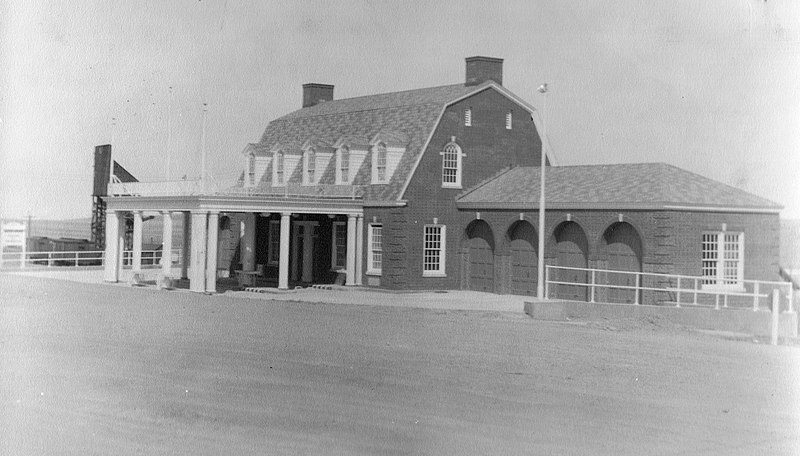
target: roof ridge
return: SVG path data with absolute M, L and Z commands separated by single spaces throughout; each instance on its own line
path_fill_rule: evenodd
M 784 207 L 781 204 L 759 195 L 721 181 L 716 180 L 693 171 L 687 170 L 671 164 L 663 162 L 658 163 L 675 170 L 692 175 L 710 181 L 728 188 L 729 189 L 739 192 L 761 199 L 765 202 L 775 206 Z M 663 179 L 661 184 L 668 185 Z

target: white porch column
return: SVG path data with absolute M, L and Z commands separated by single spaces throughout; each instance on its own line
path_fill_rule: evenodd
M 218 235 L 219 213 L 215 212 L 210 212 L 208 216 L 207 235 L 207 253 L 205 287 L 205 292 L 216 292 L 217 257 Z
M 348 214 L 347 227 L 346 265 L 346 278 L 345 285 L 350 286 L 355 285 L 356 265 L 356 214 Z
M 188 279 L 188 271 L 191 255 L 190 257 L 191 246 L 190 248 L 191 230 L 191 216 L 190 212 L 186 211 L 183 214 L 183 233 L 181 257 L 181 279 Z
M 355 284 L 359 286 L 362 285 L 363 268 L 363 251 L 364 245 L 363 228 L 363 215 L 359 214 L 357 218 L 356 231 L 356 261 Z
M 189 272 L 190 290 L 196 292 L 205 292 L 206 251 L 207 245 L 206 237 L 207 231 L 207 213 L 203 212 L 191 212 L 191 266 Z
M 133 214 L 134 218 L 132 247 L 133 253 L 132 273 L 140 273 L 142 270 L 142 235 L 143 215 L 142 211 L 134 211 Z
M 244 231 L 241 246 L 241 251 L 242 271 L 255 271 L 255 241 L 256 219 L 256 214 L 252 213 L 248 213 L 245 217 L 244 222 Z
M 107 213 L 105 232 L 104 281 L 109 282 L 118 282 L 120 276 L 121 264 L 123 253 L 120 247 L 124 242 L 124 217 L 122 212 L 114 211 Z
M 279 276 L 278 287 L 280 289 L 288 289 L 289 261 L 290 228 L 291 220 L 291 213 L 281 213 L 280 234 Z
M 162 275 L 167 278 L 171 277 L 172 257 L 172 238 L 173 224 L 171 211 L 162 211 L 163 228 L 162 231 L 162 252 L 161 257 Z

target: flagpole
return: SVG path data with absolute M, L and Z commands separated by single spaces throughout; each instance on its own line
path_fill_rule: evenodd
M 540 172 L 540 191 L 538 232 L 538 256 L 537 299 L 547 299 L 544 295 L 544 261 L 545 217 L 545 181 L 546 147 L 547 140 L 546 127 L 546 115 L 547 97 L 548 87 L 546 82 L 536 90 L 543 95 L 542 122 L 542 140 Z

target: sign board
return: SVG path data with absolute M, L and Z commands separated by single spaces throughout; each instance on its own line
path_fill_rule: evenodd
M 0 266 L 5 261 L 11 259 L 8 254 L 13 255 L 13 260 L 20 262 L 20 266 L 24 268 L 25 264 L 27 232 L 27 228 L 24 222 L 2 222 L 0 225 Z

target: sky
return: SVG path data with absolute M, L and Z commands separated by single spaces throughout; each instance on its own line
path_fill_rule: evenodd
M 504 58 L 504 86 L 542 111 L 557 165 L 666 162 L 783 204 L 782 218 L 800 218 L 800 2 L 792 0 L 562 1 L 362 1 L 298 1 L 182 0 L 72 1 L 0 0 L 0 218 L 62 219 L 91 216 L 93 147 L 111 142 L 114 158 L 142 182 L 200 176 L 204 102 L 208 174 L 219 183 L 233 183 L 245 165 L 241 153 L 248 142 L 257 142 L 269 121 L 301 107 L 303 82 L 334 84 L 336 99 L 464 82 L 464 58 L 477 55 Z M 550 86 L 546 101 L 535 89 L 544 81 Z

